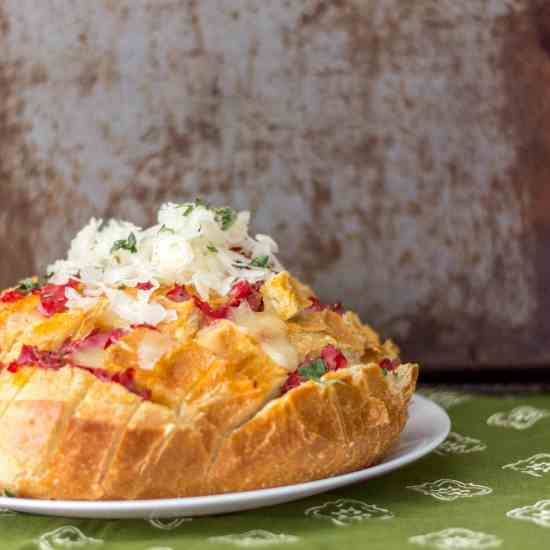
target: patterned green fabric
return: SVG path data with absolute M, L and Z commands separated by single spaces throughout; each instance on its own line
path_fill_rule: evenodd
M 228 550 L 242 548 L 269 548 L 345 550 L 350 549 L 386 550 L 399 549 L 475 549 L 498 548 L 505 550 L 550 549 L 550 395 L 503 397 L 478 396 L 440 390 L 422 392 L 448 409 L 453 424 L 451 436 L 436 452 L 418 462 L 381 478 L 293 503 L 237 514 L 206 518 L 146 521 L 142 520 L 116 521 L 59 519 L 18 514 L 3 510 L 0 514 L 0 549 L 5 550 L 25 549 L 56 550 L 65 548 L 149 550 Z

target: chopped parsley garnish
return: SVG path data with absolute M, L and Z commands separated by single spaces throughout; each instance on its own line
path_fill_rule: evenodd
M 34 291 L 32 290 L 37 290 L 41 289 L 42 285 L 39 281 L 32 278 L 27 278 L 20 281 L 17 290 L 24 293 L 28 293 Z
M 215 220 L 220 226 L 223 231 L 229 229 L 234 223 L 237 217 L 236 211 L 231 208 L 227 207 L 221 207 L 215 209 Z
M 220 226 L 223 231 L 229 229 L 234 223 L 237 218 L 237 212 L 231 208 L 227 207 L 221 207 L 212 209 L 204 200 L 197 198 L 193 203 L 184 203 L 178 206 L 183 209 L 183 216 L 189 216 L 196 208 L 201 207 L 209 210 L 213 210 L 214 214 L 215 220 Z
M 174 234 L 175 232 L 173 229 L 169 228 L 164 224 L 163 224 L 159 230 L 159 233 L 169 233 Z
M 315 360 L 303 367 L 298 368 L 298 374 L 305 379 L 310 380 L 317 382 L 321 382 L 321 378 L 326 372 L 326 367 L 324 361 L 320 358 Z
M 195 206 L 194 204 L 184 204 L 179 206 L 181 207 L 179 208 L 184 208 L 183 215 L 184 216 L 186 216 L 190 215 L 193 210 L 194 210 Z
M 132 231 L 127 239 L 119 240 L 115 241 L 111 249 L 111 253 L 120 250 L 126 250 L 132 253 L 137 253 L 137 241 L 134 233 Z
M 207 249 L 211 252 L 215 253 L 219 251 L 218 250 L 214 245 L 210 244 L 208 246 L 207 244 Z
M 264 268 L 268 267 L 269 261 L 269 256 L 265 255 L 261 256 L 259 256 L 254 258 L 251 262 L 251 265 L 255 267 Z
M 188 203 L 183 203 L 177 207 L 184 209 L 183 216 L 188 216 L 192 213 L 195 208 L 202 207 L 206 209 L 210 208 L 208 204 L 200 198 L 196 198 L 194 202 Z

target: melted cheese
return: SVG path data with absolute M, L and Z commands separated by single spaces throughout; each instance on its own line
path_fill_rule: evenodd
M 76 351 L 72 355 L 72 360 L 78 365 L 79 365 L 91 368 L 104 368 L 106 353 L 104 349 L 100 347 L 87 347 Z
M 290 371 L 296 370 L 299 360 L 297 351 L 290 342 L 288 336 L 288 330 L 286 324 L 274 314 L 267 312 L 252 312 L 245 302 L 237 308 L 232 309 L 231 316 L 231 320 L 242 330 L 256 339 L 259 343 L 262 349 L 276 364 Z
M 171 338 L 157 331 L 148 330 L 144 335 L 138 347 L 138 360 L 139 368 L 146 370 L 153 370 L 159 359 L 173 347 L 173 342 Z

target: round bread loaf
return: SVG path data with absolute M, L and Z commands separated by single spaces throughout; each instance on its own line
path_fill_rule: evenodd
M 54 267 L 49 283 L 31 278 L 0 294 L 0 487 L 21 497 L 88 500 L 161 498 L 217 494 L 287 485 L 350 472 L 379 462 L 403 430 L 417 377 L 418 365 L 400 363 L 396 345 L 383 341 L 353 313 L 322 304 L 311 289 L 277 268 L 275 256 L 248 253 L 228 231 L 236 214 L 212 210 L 201 203 L 187 203 L 182 210 L 186 225 L 200 217 L 200 239 L 210 216 L 222 231 L 208 235 L 208 252 L 221 255 L 227 249 L 248 263 L 241 274 L 231 274 L 227 293 L 221 292 L 223 278 L 215 281 L 210 260 L 207 274 L 182 262 L 183 280 L 157 269 L 147 272 L 144 258 L 136 259 L 141 247 L 167 245 L 154 239 L 153 245 L 136 229 L 124 240 L 108 235 L 110 246 L 105 249 L 99 225 L 84 235 L 91 251 L 79 256 L 72 246 L 68 261 Z M 124 279 L 114 280 L 104 256 L 115 257 L 113 271 L 124 267 Z M 85 263 L 91 255 L 95 272 Z M 70 261 L 71 274 L 63 273 Z M 96 279 L 100 264 L 102 280 Z

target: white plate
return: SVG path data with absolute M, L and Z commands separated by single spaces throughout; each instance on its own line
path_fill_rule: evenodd
M 429 400 L 419 395 L 415 395 L 410 406 L 410 416 L 406 426 L 396 446 L 383 462 L 375 466 L 351 473 L 321 480 L 276 488 L 211 496 L 169 499 L 126 501 L 102 501 L 98 502 L 76 501 L 53 501 L 0 497 L 0 507 L 28 513 L 57 516 L 91 518 L 159 518 L 210 515 L 234 512 L 273 505 L 299 499 L 385 474 L 412 462 L 429 453 L 445 440 L 450 430 L 450 421 L 446 413 L 438 406 Z

